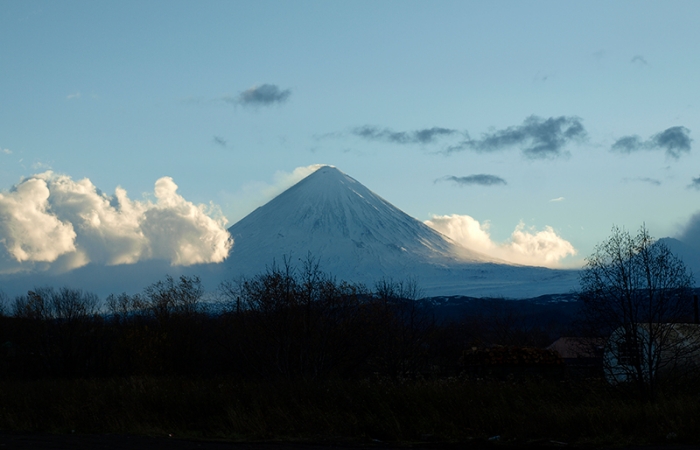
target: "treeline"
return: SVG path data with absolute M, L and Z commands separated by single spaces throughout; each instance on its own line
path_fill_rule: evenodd
M 296 380 L 347 379 L 370 376 L 397 377 L 456 375 L 460 370 L 460 359 L 468 349 L 500 344 L 514 346 L 544 346 L 557 336 L 556 320 L 539 323 L 520 313 L 523 307 L 510 307 L 506 301 L 494 301 L 477 312 L 447 320 L 437 320 L 431 302 L 419 301 L 420 291 L 415 281 L 380 280 L 373 288 L 339 281 L 319 270 L 318 264 L 309 258 L 298 270 L 285 260 L 283 266 L 273 266 L 261 275 L 221 285 L 214 299 L 205 297 L 205 291 L 198 277 L 165 278 L 135 295 L 110 295 L 103 303 L 96 295 L 76 289 L 37 288 L 10 301 L 6 298 L 0 319 L 0 376 L 24 378 L 77 378 L 145 375 L 204 376 L 231 375 L 245 379 Z

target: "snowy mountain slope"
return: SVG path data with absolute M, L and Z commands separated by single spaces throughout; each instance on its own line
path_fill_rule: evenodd
M 566 292 L 571 289 L 574 277 L 571 272 L 512 265 L 464 248 L 398 209 L 353 179 L 332 166 L 324 166 L 229 228 L 235 242 L 232 252 L 225 263 L 232 273 L 249 276 L 261 272 L 275 260 L 280 263 L 285 256 L 291 256 L 293 262 L 305 258 L 309 253 L 320 261 L 321 269 L 345 280 L 370 284 L 384 277 L 398 279 L 415 277 L 427 295 L 495 295 L 523 297 L 541 293 Z
M 229 228 L 235 244 L 228 263 L 245 260 L 247 266 L 262 257 L 268 265 L 273 257 L 280 258 L 284 255 L 304 256 L 309 252 L 322 259 L 322 264 L 355 269 L 369 268 L 373 270 L 384 265 L 405 266 L 417 262 L 445 265 L 460 259 L 478 262 L 494 261 L 484 255 L 469 251 L 455 244 L 437 232 L 399 210 L 352 178 L 332 166 L 324 166 Z

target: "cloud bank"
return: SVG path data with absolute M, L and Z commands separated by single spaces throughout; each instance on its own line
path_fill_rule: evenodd
M 130 200 L 125 189 L 117 188 L 113 196 L 105 195 L 87 179 L 76 181 L 67 176 L 46 172 L 25 179 L 8 192 L 0 193 L 0 272 L 53 269 L 68 270 L 82 266 L 90 262 L 108 265 L 130 264 L 149 259 L 166 259 L 173 265 L 185 265 L 220 262 L 226 258 L 233 243 L 225 228 L 226 220 L 214 208 L 190 203 L 177 193 L 177 186 L 170 177 L 159 178 L 155 184 L 155 202 Z
M 478 152 L 492 152 L 501 151 L 513 147 L 519 147 L 526 158 L 533 159 L 550 159 L 565 155 L 565 146 L 573 141 L 581 141 L 585 139 L 587 134 L 580 118 L 563 116 L 544 119 L 533 115 L 525 119 L 522 125 L 509 127 L 505 129 L 483 134 L 481 139 L 468 139 L 457 145 L 448 148 L 447 153 L 469 149 Z
M 697 178 L 692 178 L 691 184 L 687 186 L 689 187 L 687 188 L 691 188 L 695 189 L 700 190 L 700 177 L 695 177 Z
M 424 224 L 445 235 L 466 248 L 486 254 L 490 256 L 518 264 L 551 267 L 559 267 L 561 259 L 577 253 L 572 244 L 556 234 L 554 230 L 547 225 L 543 231 L 535 232 L 527 229 L 522 222 L 518 224 L 508 241 L 501 243 L 494 242 L 489 235 L 489 222 L 482 224 L 468 215 L 460 215 L 434 216 Z
M 624 136 L 616 141 L 611 148 L 612 151 L 627 154 L 644 150 L 664 150 L 668 158 L 678 159 L 682 154 L 690 152 L 692 140 L 689 135 L 691 131 L 687 128 L 682 126 L 675 126 L 654 135 L 646 140 L 642 140 L 639 136 L 635 135 Z
M 352 134 L 366 140 L 375 141 L 383 141 L 398 144 L 426 144 L 435 142 L 438 138 L 455 134 L 456 130 L 438 127 L 435 127 L 411 131 L 401 131 L 397 132 L 387 128 L 382 128 L 366 125 L 352 130 Z
M 508 183 L 502 178 L 494 175 L 486 174 L 476 174 L 472 175 L 459 177 L 455 176 L 447 176 L 436 180 L 436 182 L 441 180 L 452 181 L 462 186 L 467 185 L 479 185 L 484 186 L 505 185 Z
M 697 250 L 700 250 L 700 212 L 696 212 L 688 221 L 684 226 L 681 232 L 677 238 L 681 241 L 693 247 Z

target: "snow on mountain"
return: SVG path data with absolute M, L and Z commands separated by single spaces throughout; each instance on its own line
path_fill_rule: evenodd
M 426 295 L 499 295 L 509 297 L 527 297 L 549 293 L 567 292 L 575 287 L 576 276 L 574 272 L 513 265 L 464 248 L 398 209 L 349 176 L 332 166 L 324 166 L 229 228 L 235 244 L 225 264 L 231 273 L 248 276 L 262 272 L 275 261 L 280 264 L 284 257 L 290 257 L 293 263 L 310 255 L 319 260 L 321 269 L 334 275 L 339 279 L 371 285 L 381 278 L 405 279 L 414 276 Z

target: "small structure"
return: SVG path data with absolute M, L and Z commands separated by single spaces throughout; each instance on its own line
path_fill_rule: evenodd
M 585 376 L 598 376 L 602 375 L 603 356 L 605 345 L 607 340 L 603 338 L 571 337 L 561 337 L 546 348 L 560 355 L 570 375 Z
M 615 384 L 634 381 L 641 381 L 648 383 L 656 380 L 660 377 L 676 375 L 686 375 L 700 368 L 700 325 L 683 323 L 675 324 L 659 323 L 661 324 L 634 324 L 626 327 L 622 326 L 613 331 L 606 344 L 603 360 L 606 378 L 611 384 Z
M 486 348 L 473 348 L 464 352 L 459 362 L 465 373 L 481 377 L 492 377 L 499 378 L 511 376 L 527 376 L 556 377 L 560 376 L 564 367 L 562 360 L 557 353 L 546 349 L 522 347 L 494 346 Z

